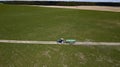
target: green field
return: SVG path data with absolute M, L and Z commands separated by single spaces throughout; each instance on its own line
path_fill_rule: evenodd
M 94 11 L 90 10 L 64 9 L 53 8 L 37 7 L 26 6 L 6 5 L 0 5 L 0 40 L 6 39 L 19 40 L 43 40 L 47 41 L 56 40 L 62 37 L 66 39 L 69 38 L 73 38 L 77 40 L 78 41 L 96 41 L 111 42 L 120 42 L 120 13 L 118 12 L 114 12 Z M 24 44 L 20 44 L 0 43 L 0 67 L 120 67 L 120 46 L 87 46 L 81 45 L 83 46 L 63 45 L 42 45 Z
M 38 7 L 23 6 L 7 5 L 0 5 L 0 39 L 5 39 L 30 40 L 55 40 L 62 37 L 66 39 L 68 38 L 72 38 L 77 40 L 80 41 L 97 41 L 114 42 L 120 42 L 120 13 L 118 12 L 112 12 L 94 11 L 83 10 L 63 9 L 52 8 Z
M 3 44 L 1 45 L 0 46 L 0 67 L 120 67 L 120 46 L 80 46 L 58 45 L 36 45 L 18 44 Z

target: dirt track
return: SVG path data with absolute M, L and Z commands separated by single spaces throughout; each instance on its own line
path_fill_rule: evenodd
M 39 7 L 45 7 L 58 8 L 65 8 L 74 9 L 78 9 L 89 10 L 93 10 L 106 11 L 119 12 L 120 12 L 120 7 L 116 7 L 104 6 L 44 6 L 40 5 Z M 35 5 L 33 6 L 37 6 L 39 5 Z
M 28 44 L 59 44 L 55 41 L 28 41 L 24 40 L 26 41 L 20 40 L 0 40 L 0 43 L 15 43 Z M 113 46 L 117 45 L 120 45 L 120 42 L 77 42 L 72 45 L 115 45 Z M 67 43 L 62 43 L 65 45 L 70 45 Z

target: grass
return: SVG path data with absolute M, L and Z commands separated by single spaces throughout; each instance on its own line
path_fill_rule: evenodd
M 68 38 L 72 38 L 77 40 L 80 41 L 99 41 L 116 42 L 120 42 L 120 13 L 118 12 L 113 12 L 95 11 L 86 10 L 68 9 L 60 9 L 54 8 L 36 7 L 20 6 L 12 5 L 0 5 L 0 39 L 6 39 L 31 40 L 55 40 L 62 37 L 66 39 Z
M 83 10 L 69 9 L 64 9 L 36 7 L 21 6 L 11 5 L 6 5 L 0 4 L 0 39 L 31 40 L 55 40 L 61 37 L 68 38 L 74 38 L 79 41 L 101 41 L 116 42 L 120 42 L 120 30 L 119 32 L 120 26 L 120 13 L 118 12 L 111 12 Z M 42 45 L 18 44 L 0 43 L 0 67 L 120 67 L 120 46 L 84 46 L 60 45 Z
M 57 45 L 36 45 L 18 44 L 5 44 L 1 43 L 0 46 L 0 67 L 119 67 L 120 65 L 120 46 L 79 46 Z

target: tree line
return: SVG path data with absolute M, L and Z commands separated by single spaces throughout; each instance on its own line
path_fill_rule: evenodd
M 118 6 L 119 8 L 120 4 L 120 3 L 106 2 L 72 2 L 58 1 L 0 1 L 1 3 L 6 4 L 13 4 L 20 5 L 24 4 L 29 5 L 51 5 L 64 6 L 78 6 L 82 5 L 93 6 L 95 5 L 100 6 Z

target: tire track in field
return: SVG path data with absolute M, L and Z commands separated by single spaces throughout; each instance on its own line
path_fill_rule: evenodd
M 28 44 L 59 44 L 55 41 L 35 41 L 21 40 L 0 40 L 0 43 L 15 43 Z M 120 45 L 120 42 L 74 42 L 76 43 L 72 44 L 73 45 Z M 70 45 L 67 43 L 62 43 L 65 45 Z

